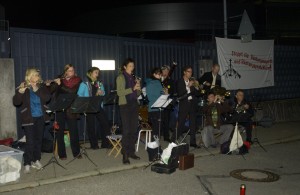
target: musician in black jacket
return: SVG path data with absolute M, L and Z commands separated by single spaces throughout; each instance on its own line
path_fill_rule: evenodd
M 185 66 L 183 69 L 183 77 L 177 81 L 177 91 L 179 103 L 178 122 L 177 133 L 177 137 L 179 137 L 185 132 L 183 132 L 186 120 L 187 119 L 189 120 L 190 136 L 190 146 L 197 148 L 199 148 L 199 147 L 196 143 L 196 134 L 196 105 L 197 103 L 196 96 L 200 95 L 199 87 L 195 85 L 197 81 L 195 80 L 190 80 L 190 79 L 192 75 L 192 67 L 190 66 Z M 172 136 L 172 141 L 175 141 L 176 137 L 176 132 L 174 132 Z
M 254 110 L 252 108 L 251 104 L 245 100 L 244 96 L 244 92 L 242 89 L 238 89 L 235 96 L 233 103 L 231 103 L 232 107 L 234 111 L 232 115 L 233 120 L 237 120 L 233 122 L 238 122 L 238 124 L 244 127 L 246 131 L 246 141 L 252 143 L 252 126 L 253 122 L 252 119 L 251 119 L 254 114 Z
M 220 68 L 219 64 L 214 64 L 212 67 L 212 71 L 204 73 L 202 77 L 199 80 L 199 82 L 202 86 L 203 84 L 203 89 L 207 92 L 212 88 L 214 88 L 216 86 L 221 86 L 221 76 L 217 73 L 219 73 Z

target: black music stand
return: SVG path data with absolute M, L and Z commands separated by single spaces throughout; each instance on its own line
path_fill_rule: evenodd
M 69 108 L 72 102 L 73 102 L 77 95 L 75 94 L 62 94 L 58 96 L 57 99 L 49 104 L 49 109 L 45 111 L 49 114 L 52 113 L 54 113 L 54 122 L 56 122 L 56 112 L 60 112 L 60 111 L 64 112 L 65 109 Z M 64 169 L 66 169 L 65 167 L 60 164 L 55 156 L 56 135 L 56 129 L 54 125 L 53 127 L 53 147 L 52 156 L 51 158 L 46 165 L 45 165 L 41 168 L 43 169 L 49 165 L 54 163 L 55 164 L 56 164 Z M 55 170 L 55 167 L 54 168 Z
M 78 159 L 78 156 L 83 155 L 92 163 L 97 167 L 97 166 L 89 157 L 86 151 L 85 143 L 86 133 L 86 117 L 87 113 L 95 113 L 99 112 L 102 100 L 103 100 L 103 97 L 101 96 L 95 96 L 93 97 L 77 97 L 74 102 L 71 106 L 71 112 L 74 113 L 83 113 L 85 118 L 84 125 L 84 131 L 83 136 L 84 134 L 84 139 L 83 146 L 81 146 L 81 150 L 79 154 L 66 164 L 66 165 L 72 162 L 76 159 Z
M 159 109 L 159 120 L 158 118 L 159 125 L 159 129 L 158 141 L 160 142 L 161 123 L 161 115 L 162 109 L 165 109 L 173 100 L 169 98 L 169 95 L 161 95 L 154 103 L 151 107 L 152 108 Z M 145 169 L 155 162 L 159 160 L 160 160 L 160 143 L 159 143 L 157 151 L 157 155 L 155 159 L 148 165 L 143 169 Z
M 113 105 L 112 114 L 113 112 L 112 120 L 112 124 L 111 133 L 113 133 L 113 135 L 116 131 L 118 127 L 119 129 L 118 125 L 115 124 L 116 118 L 115 119 L 116 111 L 116 105 L 118 101 L 117 100 L 118 98 L 116 90 L 111 90 L 111 93 L 106 98 L 103 102 L 105 106 L 108 105 Z
M 253 123 L 255 124 L 253 129 L 251 130 L 254 130 L 254 137 L 252 141 L 252 145 L 253 144 L 257 143 L 266 153 L 267 151 L 261 144 L 257 136 L 257 129 L 258 123 L 257 118 L 256 114 L 257 115 L 255 112 L 254 119 Z M 258 109 L 258 108 L 253 109 L 255 110 L 256 113 Z

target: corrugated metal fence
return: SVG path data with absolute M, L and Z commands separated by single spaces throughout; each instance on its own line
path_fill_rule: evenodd
M 82 78 L 85 78 L 85 73 L 91 65 L 92 59 L 115 59 L 117 68 L 125 58 L 130 57 L 136 60 L 136 75 L 143 78 L 147 77 L 152 67 L 159 66 L 166 64 L 170 65 L 174 60 L 179 65 L 172 76 L 176 80 L 181 76 L 181 70 L 184 65 L 193 65 L 195 77 L 198 77 L 198 64 L 201 59 L 209 58 L 215 61 L 217 57 L 215 43 L 211 42 L 202 42 L 195 44 L 174 43 L 159 41 L 136 39 L 125 38 L 86 34 L 51 31 L 29 29 L 11 28 L 11 55 L 15 62 L 15 75 L 16 85 L 23 81 L 25 72 L 28 67 L 33 66 L 38 67 L 41 71 L 43 79 L 53 79 L 62 72 L 65 64 L 70 63 L 75 65 L 77 74 Z M 258 101 L 295 98 L 300 97 L 300 92 L 299 88 L 300 80 L 300 67 L 298 63 L 300 60 L 300 46 L 275 46 L 275 87 L 246 90 L 246 94 L 249 100 Z M 109 91 L 115 88 L 115 78 L 118 74 L 118 70 L 113 71 L 102 71 L 101 76 L 107 91 Z M 112 118 L 110 106 L 108 108 L 109 118 Z

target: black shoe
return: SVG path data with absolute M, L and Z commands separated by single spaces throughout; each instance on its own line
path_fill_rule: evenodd
M 82 159 L 82 155 L 80 154 L 75 157 L 78 159 Z
M 130 162 L 128 158 L 128 155 L 127 154 L 123 154 L 123 164 L 130 164 Z
M 135 154 L 133 154 L 129 156 L 131 158 L 135 160 L 140 160 L 140 157 Z
M 201 148 L 201 146 L 196 144 L 190 144 L 191 147 L 197 148 Z

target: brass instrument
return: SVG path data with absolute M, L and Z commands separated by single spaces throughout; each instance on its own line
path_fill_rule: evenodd
M 237 113 L 246 113 L 246 110 L 245 105 L 247 104 L 240 104 L 242 105 L 238 104 L 237 103 L 235 110 Z
M 205 94 L 205 91 L 199 83 L 198 80 L 193 77 L 192 78 L 191 76 L 190 81 L 193 81 L 193 85 L 191 86 L 193 86 L 197 89 L 201 89 L 200 93 L 203 94 Z
M 229 97 L 231 93 L 223 87 L 218 86 L 214 86 L 216 87 L 212 88 L 212 90 L 218 98 L 217 98 L 216 102 L 220 104 L 222 100 L 226 97 Z

